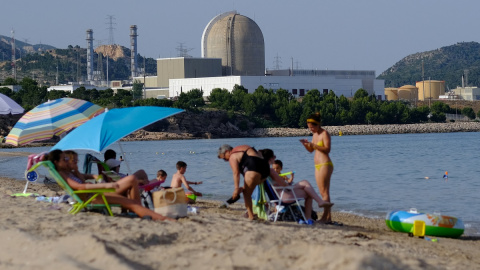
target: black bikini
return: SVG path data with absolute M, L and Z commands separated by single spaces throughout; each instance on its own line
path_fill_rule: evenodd
M 253 171 L 257 172 L 262 175 L 261 176 L 263 180 L 264 179 L 270 175 L 270 166 L 266 160 L 260 157 L 256 156 L 249 156 L 246 152 L 250 149 L 257 150 L 254 148 L 249 148 L 244 151 L 244 153 L 239 164 L 240 171 L 241 171 L 243 175 L 246 171 Z

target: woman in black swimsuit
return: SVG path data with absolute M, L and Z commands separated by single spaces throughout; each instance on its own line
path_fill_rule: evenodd
M 244 196 L 245 205 L 247 209 L 248 217 L 250 220 L 254 219 L 251 196 L 256 186 L 264 181 L 270 175 L 270 167 L 267 160 L 264 160 L 262 156 L 252 147 L 245 145 L 238 146 L 234 148 L 232 146 L 224 144 L 218 149 L 218 158 L 228 161 L 232 170 L 235 189 L 232 195 L 232 198 L 236 198 L 242 191 Z M 244 188 L 240 187 L 240 174 L 244 175 Z

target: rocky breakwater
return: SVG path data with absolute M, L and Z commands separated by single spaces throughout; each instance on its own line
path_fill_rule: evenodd
M 433 123 L 411 124 L 379 125 L 356 125 L 334 126 L 327 126 L 323 127 L 333 136 L 341 135 L 363 135 L 386 134 L 426 133 L 436 133 L 459 132 L 480 132 L 480 122 L 454 122 L 452 123 Z M 311 135 L 310 131 L 306 129 L 278 128 L 256 128 L 251 133 L 251 137 L 284 137 L 307 136 Z

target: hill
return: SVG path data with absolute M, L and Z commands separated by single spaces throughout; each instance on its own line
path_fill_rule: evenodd
M 52 46 L 41 44 L 33 45 L 20 41 L 16 41 L 16 56 L 17 80 L 27 77 L 33 78 L 38 81 L 40 85 L 52 85 L 56 84 L 57 70 L 58 67 L 58 83 L 63 84 L 76 81 L 85 80 L 87 76 L 86 65 L 87 50 L 78 46 L 69 46 L 65 49 L 60 49 Z M 94 71 L 101 71 L 104 79 L 107 73 L 107 65 L 108 69 L 109 80 L 124 80 L 129 78 L 131 74 L 130 69 L 130 49 L 119 45 L 103 45 L 94 50 L 94 60 L 93 67 Z M 11 55 L 12 57 L 11 38 L 0 35 L 0 54 L 3 56 L 0 59 L 0 84 L 7 78 L 12 76 Z M 156 60 L 152 58 L 145 58 L 145 67 L 147 76 L 156 74 Z M 144 58 L 139 54 L 137 58 L 139 65 L 143 66 Z M 108 64 L 107 63 L 107 54 L 109 55 Z
M 451 89 L 461 85 L 461 79 L 466 70 L 468 70 L 468 81 L 470 86 L 480 86 L 480 44 L 476 42 L 463 42 L 453 45 L 444 47 L 430 51 L 412 54 L 404 58 L 378 76 L 378 79 L 385 79 L 385 87 L 398 87 L 409 84 L 414 85 L 416 81 L 422 81 L 422 59 L 424 63 L 424 76 L 425 80 L 431 79 L 434 80 L 443 80 L 447 89 Z

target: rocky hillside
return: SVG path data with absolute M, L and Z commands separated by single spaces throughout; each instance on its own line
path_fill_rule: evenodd
M 480 86 L 480 44 L 476 42 L 464 42 L 453 45 L 444 47 L 430 51 L 412 54 L 407 56 L 378 76 L 378 79 L 385 79 L 385 87 L 399 87 L 405 85 L 414 85 L 416 81 L 422 81 L 422 62 L 423 60 L 424 74 L 425 81 L 429 79 L 435 80 L 441 80 L 445 81 L 446 89 L 452 89 L 461 86 L 461 78 L 463 74 L 467 73 L 469 85 Z
M 65 83 L 86 80 L 87 75 L 86 66 L 86 49 L 79 46 L 69 46 L 65 49 L 61 49 L 46 45 L 32 45 L 24 42 L 16 41 L 16 60 L 17 80 L 27 77 L 33 78 L 41 85 L 54 85 L 56 81 L 58 66 L 58 77 L 59 83 Z M 120 45 L 102 45 L 94 49 L 94 57 L 93 69 L 96 71 L 102 71 L 102 74 L 108 74 L 106 69 L 108 65 L 109 80 L 125 80 L 129 78 L 131 74 L 130 67 L 130 49 Z M 0 84 L 7 78 L 12 76 L 12 52 L 11 39 L 0 35 L 0 54 L 4 56 L 0 60 Z M 147 75 L 151 75 L 156 74 L 156 60 L 152 58 L 145 58 L 145 66 Z M 136 60 L 143 65 L 144 58 L 139 55 Z M 107 66 L 107 54 L 109 57 Z

